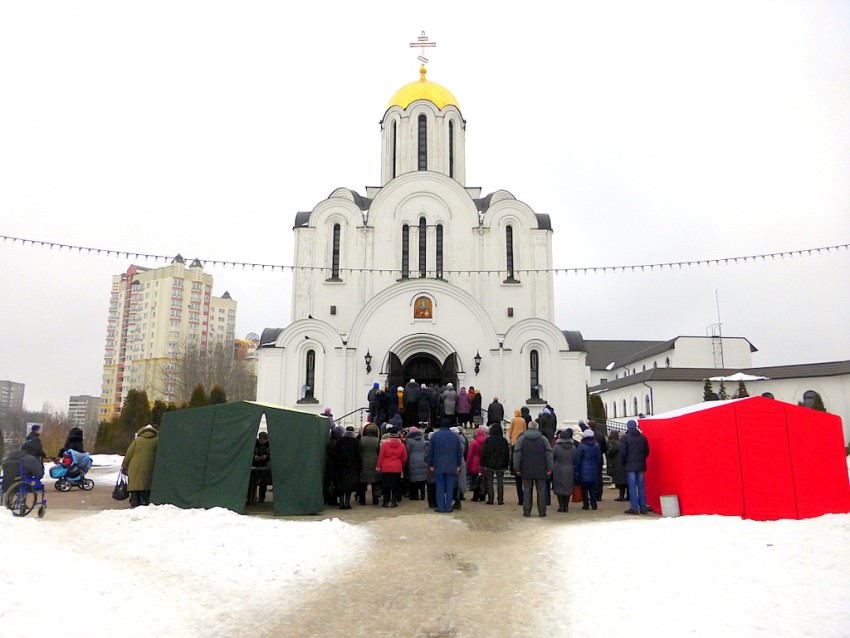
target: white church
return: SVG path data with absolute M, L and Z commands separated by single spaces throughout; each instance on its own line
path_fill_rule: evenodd
M 382 139 L 380 187 L 367 187 L 365 195 L 340 187 L 310 211 L 296 214 L 292 322 L 284 329 L 265 329 L 259 351 L 257 399 L 263 401 L 320 412 L 327 405 L 339 416 L 366 405 L 366 396 L 375 381 L 394 390 L 414 378 L 417 383 L 453 384 L 456 389 L 473 386 L 482 393 L 484 408 L 497 396 L 509 418 L 517 408 L 527 405 L 535 416 L 547 402 L 553 404 L 560 424 L 573 424 L 586 417 L 586 356 L 580 334 L 555 326 L 551 221 L 503 189 L 482 196 L 481 188 L 466 185 L 465 122 L 457 100 L 448 89 L 427 79 L 424 64 L 419 79 L 400 88 L 389 102 L 380 123 Z
M 535 417 L 547 402 L 555 408 L 559 427 L 573 426 L 587 417 L 587 392 L 600 396 L 609 420 L 620 420 L 672 410 L 702 401 L 704 380 L 744 374 L 750 381 L 749 392 L 809 406 L 820 403 L 844 420 L 845 440 L 850 440 L 850 361 L 754 368 L 750 353 L 758 350 L 743 337 L 681 336 L 668 341 L 585 341 L 579 331 L 563 330 L 554 324 L 554 294 L 551 221 L 502 189 L 482 196 L 481 188 L 465 184 L 465 122 L 455 96 L 443 86 L 427 79 L 424 65 L 419 79 L 400 88 L 390 100 L 381 120 L 381 186 L 367 187 L 365 195 L 340 187 L 310 211 L 296 213 L 291 323 L 285 328 L 266 328 L 258 350 L 257 400 L 319 413 L 326 407 L 356 424 L 373 382 L 394 390 L 413 379 L 418 383 L 472 387 L 482 393 L 484 409 L 497 396 L 509 420 L 514 410 L 526 405 Z

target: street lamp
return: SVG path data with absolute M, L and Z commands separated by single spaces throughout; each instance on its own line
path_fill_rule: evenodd
M 372 367 L 371 369 L 372 356 L 369 351 L 367 348 L 367 352 L 364 358 L 366 365 L 366 371 L 368 375 L 371 371 Z
M 474 371 L 476 375 L 479 373 L 480 369 L 480 364 L 482 359 L 478 351 L 476 351 L 476 354 L 474 358 L 475 366 Z

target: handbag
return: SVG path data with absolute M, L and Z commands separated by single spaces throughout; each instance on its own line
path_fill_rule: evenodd
M 572 502 L 576 503 L 583 502 L 582 490 L 580 485 L 574 485 L 572 492 Z
M 127 476 L 123 472 L 119 472 L 117 480 L 112 494 L 112 498 L 119 501 L 129 499 L 129 493 L 127 480 Z

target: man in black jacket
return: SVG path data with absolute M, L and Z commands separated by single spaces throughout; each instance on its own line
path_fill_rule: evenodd
M 537 421 L 530 421 L 528 429 L 518 438 L 513 454 L 514 466 L 517 478 L 522 480 L 523 488 L 523 516 L 529 517 L 532 505 L 532 492 L 535 488 L 537 492 L 537 509 L 540 517 L 546 517 L 546 500 L 547 492 L 546 483 L 553 470 L 553 453 L 550 443 L 540 432 Z
M 593 419 L 588 420 L 588 428 L 594 432 L 594 437 L 596 442 L 599 446 L 602 453 L 602 458 L 606 458 L 608 451 L 608 444 L 605 435 L 596 431 L 597 425 Z M 602 463 L 600 462 L 597 475 L 596 492 L 596 501 L 602 500 L 603 496 L 603 472 Z
M 627 431 L 621 440 L 620 455 L 626 473 L 629 491 L 630 508 L 624 512 L 630 514 L 646 514 L 647 510 L 645 490 L 645 482 L 646 460 L 649 455 L 649 445 L 645 436 L 638 431 L 636 421 L 630 419 L 627 423 Z
M 499 402 L 498 397 L 494 397 L 493 402 L 488 406 L 487 426 L 497 423 L 501 424 L 501 423 L 504 418 L 504 406 Z
M 420 390 L 419 385 L 411 378 L 404 388 L 403 393 L 403 400 L 404 410 L 403 419 L 404 427 L 409 428 L 418 425 L 418 405 L 420 397 Z

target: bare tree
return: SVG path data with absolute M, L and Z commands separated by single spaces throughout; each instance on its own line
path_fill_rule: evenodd
M 223 343 L 216 343 L 206 349 L 200 348 L 196 343 L 186 342 L 179 348 L 176 359 L 172 360 L 174 369 L 163 372 L 171 376 L 175 389 L 174 396 L 178 404 L 187 404 L 194 388 L 200 384 L 205 388 L 222 387 L 229 401 L 252 400 L 256 398 L 256 376 L 253 372 L 250 362 L 236 358 L 234 349 Z

